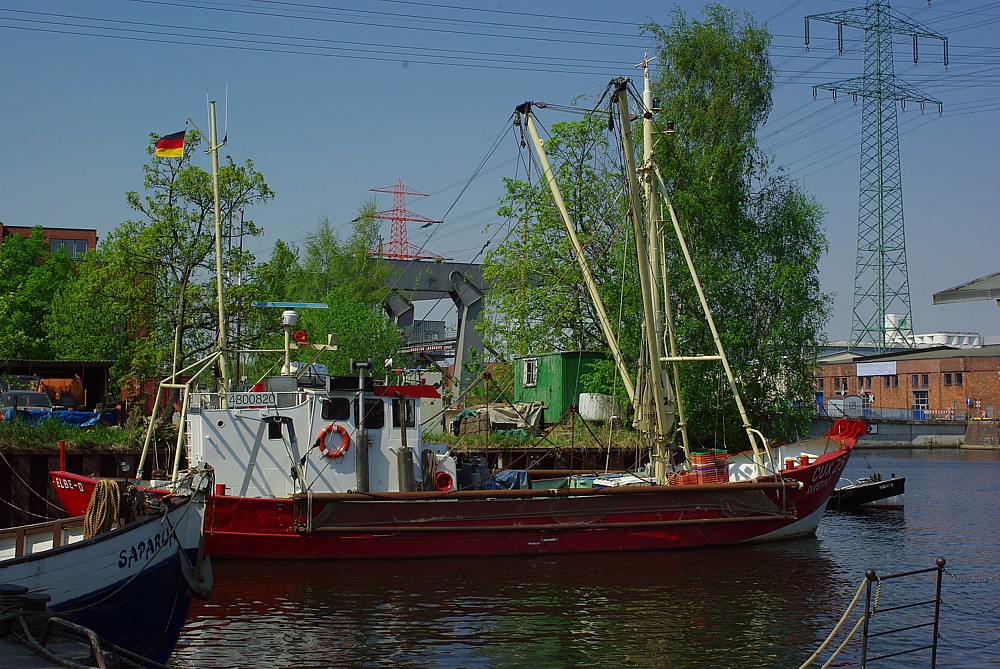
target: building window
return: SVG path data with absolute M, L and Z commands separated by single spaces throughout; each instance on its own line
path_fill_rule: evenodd
M 883 377 L 884 387 L 888 388 L 889 386 L 890 388 L 891 381 L 891 377 L 890 375 L 886 375 L 884 376 Z
M 899 384 L 899 382 L 898 375 L 893 375 L 891 376 L 892 382 L 892 387 L 897 388 L 898 388 Z
M 925 387 L 929 387 L 929 375 L 924 373 L 921 377 L 921 386 L 927 388 Z
M 962 372 L 958 372 L 956 373 L 955 374 L 955 385 L 960 386 L 964 385 L 963 384 L 963 374 Z
M 847 377 L 842 377 L 841 379 L 842 389 L 846 395 L 848 388 L 848 381 Z
M 821 391 L 824 390 L 824 380 L 823 378 L 819 378 L 816 380 L 817 384 L 817 389 Z
M 918 387 L 919 381 L 919 375 L 915 374 L 914 374 L 912 375 L 911 376 L 911 387 Z
M 952 374 L 950 373 L 944 373 L 943 376 L 943 382 L 944 386 L 951 386 L 952 384 Z
M 871 389 L 872 385 L 872 377 L 868 376 L 869 377 L 865 377 L 865 385 L 866 389 Z
M 88 251 L 88 244 L 86 240 L 78 240 L 50 239 L 50 252 L 54 252 L 59 248 L 65 248 L 73 260 L 83 256 Z
M 529 358 L 524 360 L 524 372 L 523 383 L 524 387 L 537 387 L 538 365 L 538 358 Z
M 840 379 L 839 377 L 835 377 L 834 380 L 834 390 L 840 390 L 841 386 Z

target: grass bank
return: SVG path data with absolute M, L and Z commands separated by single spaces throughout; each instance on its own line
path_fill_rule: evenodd
M 97 425 L 85 428 L 67 424 L 57 419 L 44 420 L 32 425 L 20 419 L 13 420 L 0 420 L 0 449 L 35 449 L 42 450 L 56 448 L 60 441 L 64 441 L 68 449 L 91 450 L 120 450 L 125 451 L 141 449 L 145 438 L 146 427 L 141 425 L 127 428 L 116 426 Z M 163 434 L 157 438 L 163 440 Z

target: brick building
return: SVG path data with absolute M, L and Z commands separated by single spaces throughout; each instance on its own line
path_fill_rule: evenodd
M 55 227 L 43 227 L 44 239 L 50 246 L 50 251 L 54 251 L 60 247 L 66 248 L 71 258 L 78 258 L 88 251 L 96 248 L 98 239 L 96 230 Z M 0 244 L 4 238 L 15 235 L 26 238 L 32 234 L 34 228 L 26 226 L 11 226 L 0 222 Z
M 1000 414 L 1000 347 L 965 349 L 938 347 L 895 351 L 879 355 L 864 356 L 846 352 L 829 355 L 819 359 L 814 375 L 818 413 L 836 414 L 842 402 L 852 400 L 860 403 L 865 416 L 890 419 L 942 419 L 991 418 Z

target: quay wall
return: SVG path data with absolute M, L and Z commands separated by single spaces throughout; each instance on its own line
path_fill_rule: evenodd
M 49 477 L 49 472 L 59 468 L 59 449 L 22 449 L 8 448 L 0 450 L 0 527 L 5 528 L 19 525 L 44 522 L 49 519 L 66 517 Z M 84 452 L 72 450 L 65 453 L 65 466 L 67 471 L 85 475 L 94 475 L 104 477 L 119 477 L 134 476 L 140 456 L 138 451 L 97 450 Z
M 1000 420 L 905 420 L 879 419 L 866 421 L 873 431 L 858 441 L 858 448 L 1000 448 Z M 809 437 L 821 437 L 830 427 L 830 419 L 823 417 L 814 419 L 810 426 Z

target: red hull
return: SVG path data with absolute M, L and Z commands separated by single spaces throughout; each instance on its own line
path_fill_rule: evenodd
M 782 539 L 814 533 L 829 497 L 850 455 L 849 448 L 820 456 L 812 465 L 782 472 L 784 479 L 801 482 L 799 489 L 779 488 L 774 479 L 761 485 L 746 483 L 686 486 L 656 486 L 576 491 L 506 491 L 469 493 L 340 495 L 300 495 L 295 498 L 247 498 L 219 495 L 210 500 L 206 516 L 206 548 L 213 558 L 286 560 L 457 557 L 664 550 Z M 88 503 L 94 480 L 63 472 L 51 473 L 66 511 L 77 514 Z

